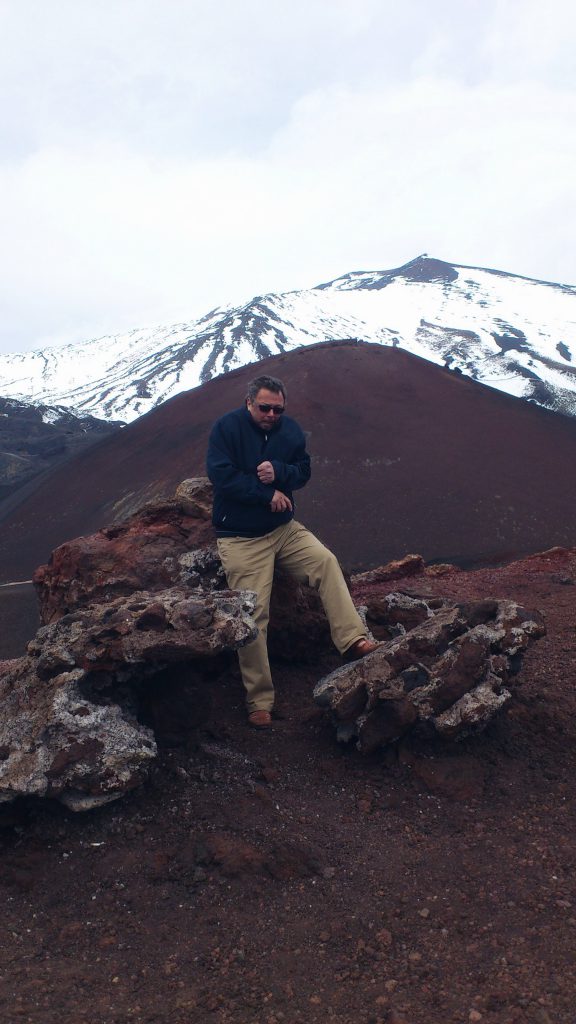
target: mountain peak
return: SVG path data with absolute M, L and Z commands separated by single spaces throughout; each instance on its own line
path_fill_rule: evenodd
M 346 274 L 332 281 L 315 286 L 319 290 L 327 290 L 331 289 L 344 290 L 360 288 L 372 290 L 384 288 L 394 280 L 400 278 L 420 282 L 443 281 L 450 282 L 458 278 L 458 273 L 453 265 L 429 256 L 424 253 L 403 265 L 389 270 L 377 271 L 359 271 Z
M 65 406 L 108 420 L 134 420 L 171 397 L 229 371 L 299 347 L 325 341 L 353 338 L 403 349 L 496 388 L 570 415 L 576 411 L 573 324 L 576 317 L 576 288 L 537 281 L 494 270 L 453 264 L 423 253 L 403 265 L 387 270 L 355 271 L 308 289 L 258 296 L 238 307 L 220 306 L 195 322 L 136 330 L 67 347 L 0 357 L 0 395 L 30 402 Z

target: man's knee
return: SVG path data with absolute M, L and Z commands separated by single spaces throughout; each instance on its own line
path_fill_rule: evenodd
M 319 587 L 325 579 L 341 574 L 339 563 L 335 555 L 327 548 L 320 544 L 315 555 L 315 564 L 313 570 L 310 575 L 310 581 L 312 585 Z

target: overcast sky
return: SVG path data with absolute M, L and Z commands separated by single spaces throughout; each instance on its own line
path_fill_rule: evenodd
M 489 267 L 576 285 L 576 4 L 567 0 L 279 0 L 0 0 L 0 351 L 11 352 L 74 341 L 141 326 L 195 319 L 218 305 L 235 304 L 262 293 L 308 287 L 350 271 L 396 267 L 423 252 L 453 262 Z

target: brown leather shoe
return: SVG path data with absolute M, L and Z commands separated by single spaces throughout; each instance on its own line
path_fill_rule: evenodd
M 253 728 L 260 729 L 264 729 L 269 728 L 272 724 L 272 720 L 270 712 L 266 710 L 256 710 L 248 715 L 248 722 Z
M 358 660 L 372 653 L 380 647 L 380 644 L 365 637 L 358 640 L 349 648 L 344 652 L 343 657 L 345 661 L 353 661 Z

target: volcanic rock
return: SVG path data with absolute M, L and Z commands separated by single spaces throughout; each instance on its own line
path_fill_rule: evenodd
M 401 559 L 393 560 L 386 564 L 365 572 L 356 574 L 353 577 L 354 582 L 361 584 L 385 582 L 389 580 L 401 578 L 412 575 L 416 575 L 424 571 L 425 565 L 423 557 L 419 554 L 408 554 Z
M 149 503 L 117 525 L 65 543 L 53 552 L 48 563 L 38 568 L 33 577 L 38 598 L 42 623 L 51 623 L 73 611 L 120 596 L 127 596 L 139 590 L 154 591 L 173 586 L 202 589 L 207 592 L 226 589 L 226 580 L 217 551 L 215 535 L 210 522 L 212 491 L 209 479 L 203 477 L 182 481 L 172 499 Z M 317 592 L 297 582 L 293 577 L 277 572 L 272 594 L 269 633 L 269 650 L 273 657 L 302 660 L 314 659 L 321 653 L 332 649 L 328 624 Z
M 213 489 L 209 480 L 203 476 L 182 481 L 178 486 L 175 493 L 175 498 L 180 504 L 185 513 L 196 518 L 210 520 L 212 512 L 213 496 Z
M 358 749 L 366 754 L 412 730 L 456 739 L 484 727 L 496 712 L 510 700 L 512 694 L 504 685 L 518 669 L 521 655 L 531 640 L 544 635 L 545 629 L 541 617 L 508 600 L 486 600 L 460 605 L 447 599 L 428 601 L 392 592 L 380 602 L 378 612 L 381 622 L 398 635 L 382 643 L 379 649 L 359 662 L 337 669 L 318 683 L 313 692 L 316 702 L 330 711 L 341 740 L 356 738 Z
M 49 623 L 75 609 L 118 596 L 126 596 L 137 590 L 158 590 L 175 585 L 197 586 L 204 575 L 209 575 L 212 586 L 218 577 L 219 560 L 215 548 L 215 535 L 204 511 L 203 500 L 210 482 L 204 478 L 199 481 L 185 481 L 178 489 L 180 497 L 146 504 L 138 511 L 113 527 L 104 528 L 89 536 L 77 538 L 65 543 L 52 552 L 49 562 L 36 570 L 33 577 L 39 600 L 42 622 Z M 222 572 L 219 586 L 226 586 Z
M 208 595 L 178 587 L 152 593 L 143 591 L 75 611 L 40 629 L 25 657 L 2 664 L 0 678 L 0 802 L 7 802 L 22 794 L 56 798 L 76 811 L 112 801 L 143 781 L 157 751 L 153 732 L 138 719 L 140 693 L 145 680 L 153 690 L 155 678 L 164 681 L 167 669 L 213 658 L 220 652 L 233 650 L 255 638 L 255 627 L 249 614 L 254 609 L 248 595 L 225 592 Z

